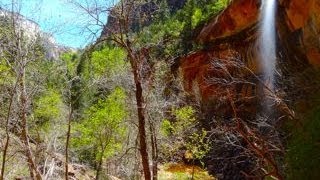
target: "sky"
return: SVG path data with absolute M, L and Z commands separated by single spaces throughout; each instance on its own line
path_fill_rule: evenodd
M 93 42 L 96 38 L 92 34 L 87 28 L 89 24 L 96 24 L 94 20 L 83 12 L 85 12 L 74 5 L 70 3 L 70 0 L 13 0 L 17 3 L 22 5 L 21 7 L 20 14 L 38 23 L 42 31 L 52 34 L 58 44 L 70 47 L 77 48 L 81 48 L 85 47 L 88 43 Z M 94 0 L 104 7 L 108 7 L 112 6 L 115 2 L 115 0 Z M 101 26 L 91 25 L 90 30 L 97 32 L 99 36 L 101 31 Z M 0 0 L 0 5 L 5 8 L 10 4 L 12 0 Z M 107 13 L 103 13 L 100 17 L 102 22 L 107 22 Z M 94 1 L 86 0 L 75 0 L 85 5 L 89 2 L 89 4 Z

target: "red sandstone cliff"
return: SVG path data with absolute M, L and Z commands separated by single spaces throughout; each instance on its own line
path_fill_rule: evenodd
M 223 59 L 227 60 L 231 57 L 240 59 L 251 72 L 246 72 L 227 65 L 227 69 L 232 73 L 237 74 L 237 77 L 246 77 L 248 80 L 254 74 L 259 76 L 259 60 L 258 56 L 259 48 L 256 42 L 259 31 L 259 24 L 260 0 L 235 0 L 219 15 L 211 19 L 201 30 L 194 41 L 204 46 L 203 50 L 192 53 L 185 57 L 181 58 L 180 71 L 184 81 L 185 89 L 189 92 L 194 93 L 198 93 L 201 101 L 208 101 L 213 100 L 219 97 L 225 87 L 211 82 L 209 78 L 221 78 L 226 77 L 226 72 L 212 68 L 212 64 L 219 59 Z M 315 67 L 320 66 L 320 17 L 318 13 L 320 12 L 320 1 L 316 0 L 280 0 L 278 3 L 277 24 L 278 44 L 278 58 L 289 63 L 295 61 L 300 61 L 299 63 L 308 64 Z M 233 91 L 238 94 L 245 96 L 256 91 L 256 87 L 246 84 L 234 84 Z M 285 57 L 279 57 L 285 54 Z

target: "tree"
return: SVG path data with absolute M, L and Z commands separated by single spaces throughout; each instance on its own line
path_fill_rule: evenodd
M 126 64 L 125 60 L 126 56 L 125 51 L 121 48 L 117 47 L 113 47 L 105 46 L 100 50 L 92 52 L 91 64 L 94 78 L 98 79 L 103 76 L 109 77 L 120 72 Z
M 83 16 L 90 19 L 87 23 L 83 22 L 85 29 L 92 33 L 97 39 L 95 45 L 105 43 L 120 47 L 126 52 L 127 59 L 131 67 L 135 87 L 136 111 L 138 119 L 139 143 L 139 150 L 145 179 L 157 179 L 157 155 L 155 155 L 157 150 L 156 132 L 151 132 L 157 130 L 154 124 L 148 114 L 146 107 L 153 102 L 148 102 L 148 94 L 152 91 L 154 76 L 155 69 L 159 60 L 167 60 L 170 64 L 175 57 L 184 53 L 183 49 L 180 49 L 182 44 L 186 44 L 183 40 L 190 42 L 190 30 L 195 27 L 192 27 L 193 6 L 194 1 L 189 2 L 191 8 L 181 12 L 172 19 L 166 19 L 167 15 L 159 18 L 157 13 L 162 14 L 166 11 L 158 8 L 164 7 L 163 1 L 146 1 L 122 0 L 112 7 L 109 7 L 97 0 L 86 1 L 86 3 L 75 0 L 70 1 L 79 9 L 83 12 Z M 150 168 L 149 161 L 149 151 L 152 155 L 152 168 Z M 194 19 L 194 26 L 201 21 L 196 19 L 197 14 Z M 150 143 L 148 141 L 148 132 L 147 128 L 149 122 Z M 191 43 L 187 44 L 185 50 L 192 48 Z M 108 23 L 105 23 L 105 16 L 108 16 Z M 180 37 L 184 29 L 185 37 Z M 98 31 L 102 31 L 101 37 Z M 186 13 L 188 16 L 186 20 Z
M 196 114 L 196 110 L 191 106 L 184 106 L 179 108 L 173 109 L 172 112 L 173 118 L 169 120 L 167 119 L 163 120 L 161 126 L 161 130 L 163 138 L 162 148 L 162 152 L 165 157 L 173 157 L 180 154 L 178 152 L 185 148 L 184 158 L 183 159 L 194 162 L 196 160 L 200 161 L 203 164 L 202 160 L 207 154 L 209 152 L 211 143 L 208 137 L 208 131 L 199 127 L 199 123 L 197 123 Z
M 127 112 L 125 108 L 125 100 L 126 96 L 124 92 L 121 88 L 115 88 L 112 93 L 108 95 L 105 99 L 100 99 L 97 103 L 93 105 L 86 111 L 85 115 L 85 119 L 79 124 L 75 127 L 75 131 L 74 146 L 77 147 L 78 151 L 94 151 L 94 161 L 96 165 L 96 175 L 95 179 L 98 180 L 102 169 L 103 160 L 111 156 L 121 149 L 122 141 L 125 136 L 126 129 L 124 125 L 124 120 L 127 115 Z
M 63 64 L 65 68 L 64 87 L 63 86 L 64 91 L 66 104 L 68 104 L 68 108 L 67 127 L 66 137 L 65 150 L 65 179 L 68 180 L 69 178 L 69 149 L 71 137 L 71 131 L 72 121 L 74 118 L 75 111 L 79 108 L 79 96 L 78 98 L 79 92 L 78 88 L 79 82 L 79 77 L 80 79 L 76 66 L 77 68 L 78 59 L 77 54 L 72 52 L 68 52 L 63 54 L 62 54 L 61 58 L 63 62 Z
M 9 27 L 6 31 L 2 32 L 5 35 L 1 37 L 5 44 L 3 44 L 1 48 L 1 52 L 2 58 L 4 58 L 8 67 L 10 67 L 17 81 L 17 83 L 14 87 L 11 98 L 17 92 L 19 99 L 18 104 L 19 122 L 16 128 L 20 135 L 20 138 L 24 145 L 24 150 L 28 165 L 31 178 L 40 179 L 42 178 L 36 163 L 34 157 L 32 150 L 30 146 L 30 141 L 28 133 L 28 114 L 30 102 L 29 93 L 33 92 L 27 92 L 28 90 L 26 86 L 26 69 L 29 63 L 43 57 L 42 54 L 38 34 L 31 34 L 25 31 L 22 26 L 22 18 L 17 10 L 21 8 L 17 6 L 13 0 L 11 6 L 11 12 L 6 11 L 1 18 L 1 23 L 5 23 L 5 27 Z M 2 172 L 1 176 L 3 177 L 4 170 L 5 164 L 5 159 L 7 147 L 9 143 L 10 138 L 8 132 L 7 135 L 6 147 L 3 152 L 4 158 L 2 165 Z M 9 110 L 7 118 L 7 122 L 9 121 L 11 108 Z
M 93 0 L 91 5 L 88 3 L 84 5 L 80 2 L 74 1 L 75 6 L 81 9 L 95 21 L 100 28 L 106 31 L 110 36 L 101 38 L 97 41 L 109 41 L 113 42 L 118 46 L 125 50 L 130 64 L 133 76 L 135 87 L 136 106 L 138 117 L 139 144 L 140 148 L 139 149 L 142 162 L 143 170 L 145 179 L 151 179 L 151 173 L 149 165 L 149 157 L 147 149 L 146 124 L 145 103 L 145 99 L 144 95 L 143 90 L 144 83 L 148 80 L 150 73 L 150 65 L 148 61 L 148 48 L 139 48 L 135 44 L 133 39 L 131 39 L 131 26 L 135 19 L 133 17 L 137 10 L 139 5 L 144 4 L 141 2 L 131 0 L 121 1 L 110 11 L 110 15 L 115 17 L 116 23 L 116 27 L 111 28 L 106 25 L 100 18 L 101 13 L 105 13 L 108 12 L 107 7 L 100 6 L 98 1 Z

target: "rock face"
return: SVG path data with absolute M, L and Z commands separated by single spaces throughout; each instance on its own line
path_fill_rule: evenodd
M 22 29 L 27 37 L 32 39 L 35 38 L 41 32 L 40 27 L 37 23 L 21 15 L 16 13 L 15 15 L 14 13 L 14 17 L 17 24 L 17 28 Z M 0 17 L 4 18 L 8 18 L 12 16 L 12 14 L 11 12 L 4 9 L 0 7 Z
M 197 39 L 199 41 L 202 43 L 209 43 L 217 39 L 230 36 L 235 34 L 251 26 L 256 23 L 258 17 L 260 2 L 256 0 L 241 0 L 243 1 L 236 0 L 238 1 L 233 1 L 231 5 L 223 12 L 218 16 L 212 19 L 208 24 L 208 25 L 203 28 Z
M 202 45 L 202 49 L 180 58 L 180 64 L 179 68 L 181 77 L 183 79 L 184 89 L 201 102 L 202 107 L 202 111 L 205 116 L 204 121 L 210 121 L 213 116 L 220 115 L 224 117 L 228 117 L 232 116 L 231 106 L 223 103 L 229 92 L 234 97 L 240 99 L 238 103 L 241 107 L 241 115 L 246 116 L 255 115 L 258 105 L 259 97 L 251 98 L 261 91 L 262 86 L 258 79 L 261 73 L 261 69 L 259 63 L 259 46 L 257 42 L 259 34 L 260 12 L 261 0 L 234 0 L 225 10 L 206 24 L 199 32 L 200 32 L 193 41 Z M 311 90 L 306 91 L 304 87 L 314 86 L 313 90 L 318 91 L 316 86 L 312 83 L 312 75 L 310 69 L 316 69 L 320 67 L 320 0 L 279 0 L 277 12 L 277 77 L 278 81 L 276 85 L 284 91 L 278 96 L 282 96 L 294 97 L 294 103 L 307 98 L 301 97 L 308 93 L 312 93 Z M 211 173 L 221 175 L 220 179 L 241 179 L 245 178 L 241 174 L 239 168 L 234 167 L 235 162 L 227 161 L 222 163 L 216 159 L 214 154 L 219 154 L 219 151 L 214 151 L 207 161 L 208 169 Z M 239 153 L 237 149 L 227 149 L 227 146 L 222 152 L 230 152 L 230 154 L 224 153 L 218 156 L 232 159 L 234 152 Z M 249 160 L 244 160 L 245 164 L 241 164 L 242 170 L 250 168 L 251 164 Z M 205 126 L 211 123 L 205 122 Z M 309 74 L 306 75 L 306 70 Z
M 204 49 L 181 58 L 181 63 L 180 68 L 186 90 L 192 93 L 197 89 L 197 92 L 200 96 L 200 100 L 208 101 L 214 99 L 217 92 L 222 90 L 207 80 L 213 77 L 224 77 L 222 73 L 211 68 L 213 62 L 217 59 L 225 59 L 237 57 L 256 75 L 260 75 L 259 59 L 257 55 L 259 48 L 257 43 L 259 18 L 259 11 L 261 3 L 259 0 L 234 0 L 229 7 L 203 27 L 195 41 L 203 45 Z M 277 19 L 278 45 L 278 58 L 289 63 L 295 61 L 306 66 L 320 66 L 320 16 L 316 14 L 320 12 L 320 2 L 316 0 L 286 0 L 279 2 Z M 252 72 L 241 72 L 248 76 L 253 75 Z M 238 93 L 242 93 L 246 91 L 238 88 Z M 233 72 L 232 67 L 229 71 Z
M 256 108 L 256 98 L 246 98 L 255 95 L 259 88 L 256 84 L 258 79 L 254 77 L 260 72 L 257 50 L 258 48 L 256 43 L 257 35 L 257 23 L 259 15 L 260 2 L 255 0 L 237 0 L 232 2 L 221 14 L 214 18 L 206 25 L 202 29 L 194 41 L 203 45 L 204 49 L 193 53 L 185 57 L 181 57 L 180 70 L 184 82 L 185 90 L 192 94 L 196 94 L 197 99 L 202 102 L 204 111 L 209 112 L 218 112 L 222 115 L 230 115 L 231 107 L 222 102 L 227 95 L 227 89 L 233 94 L 237 96 L 241 99 L 241 103 L 246 106 L 241 114 L 252 114 Z
M 320 18 L 319 14 L 320 10 L 320 1 L 316 0 L 284 0 L 280 2 L 282 4 L 285 10 L 286 22 L 289 29 L 291 33 L 299 33 L 299 40 L 301 44 L 301 48 L 305 52 L 303 52 L 307 57 L 309 63 L 315 66 L 320 66 Z
M 42 31 L 39 25 L 34 21 L 24 16 L 17 13 L 14 15 L 17 25 L 18 29 L 23 31 L 25 36 L 31 41 L 38 40 L 39 37 L 39 41 L 44 49 L 46 58 L 49 60 L 54 60 L 58 59 L 60 55 L 68 50 L 72 50 L 70 48 L 61 46 L 57 44 L 52 34 Z M 12 14 L 10 11 L 3 9 L 0 6 L 0 18 L 11 18 Z
M 165 1 L 168 7 L 170 12 L 174 12 L 182 8 L 186 2 L 186 0 L 162 0 L 154 2 L 155 1 L 137 2 L 131 1 L 127 0 L 129 1 L 124 1 L 124 5 L 130 7 L 134 7 L 133 9 L 127 10 L 131 12 L 123 11 L 130 14 L 131 19 L 129 19 L 129 29 L 132 31 L 136 31 L 145 26 L 147 26 L 151 24 L 159 11 L 161 2 Z M 110 29 L 112 29 L 112 31 L 119 31 L 119 23 L 118 18 L 120 10 L 118 10 L 118 6 L 116 6 L 110 11 L 110 15 L 108 17 L 107 23 L 104 28 L 101 34 L 101 37 L 105 37 L 110 35 Z

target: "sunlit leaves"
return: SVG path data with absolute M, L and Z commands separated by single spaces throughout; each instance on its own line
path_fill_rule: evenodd
M 173 130 L 174 127 L 173 127 L 171 122 L 169 120 L 165 119 L 162 121 L 161 128 L 161 130 L 160 128 L 162 135 L 163 135 L 167 137 L 170 135 Z
M 37 120 L 38 123 L 42 124 L 47 122 L 47 121 L 56 119 L 60 117 L 61 115 L 61 108 L 63 108 L 63 101 L 61 96 L 56 90 L 50 89 L 49 89 L 35 101 L 35 104 L 34 115 Z
M 112 75 L 120 71 L 125 67 L 126 61 L 125 62 L 126 55 L 125 51 L 120 48 L 116 47 L 109 47 L 107 46 L 102 49 L 103 50 L 95 51 L 92 54 L 91 63 L 95 77 L 99 77 L 103 75 L 111 76 Z
M 210 6 L 210 10 L 211 10 L 215 12 L 221 11 L 222 10 L 227 7 L 230 2 L 230 0 L 217 0 L 214 4 Z
M 73 76 L 74 76 L 76 72 L 76 68 L 78 63 L 78 57 L 77 53 L 72 52 L 69 52 L 62 54 L 61 58 L 64 62 L 66 65 L 68 75 Z
M 193 124 L 194 126 L 195 120 L 196 122 L 195 114 L 195 110 L 190 106 L 183 106 L 185 107 L 177 108 L 172 110 L 172 114 L 175 116 L 175 120 L 173 121 L 168 120 L 166 119 L 162 121 L 161 128 L 163 135 L 167 136 L 172 133 L 173 134 L 177 135 L 182 133 L 185 129 L 190 129 Z
M 168 153 L 174 153 L 180 149 L 184 147 L 187 151 L 188 159 L 196 159 L 201 160 L 209 151 L 211 146 L 207 138 L 208 132 L 203 129 L 201 131 L 197 130 L 196 112 L 192 106 L 183 106 L 185 107 L 176 108 L 172 110 L 172 114 L 175 118 L 172 120 L 168 120 L 166 119 L 162 121 L 161 128 L 161 132 L 164 137 L 169 139 L 169 144 L 163 144 L 163 147 L 167 149 L 171 147 L 171 151 L 163 150 Z M 169 154 L 170 157 L 173 154 Z
M 126 129 L 123 123 L 124 120 L 127 115 L 125 100 L 126 96 L 124 90 L 118 87 L 113 90 L 113 91 L 107 98 L 99 100 L 96 104 L 92 105 L 86 112 L 85 119 L 79 124 L 75 126 L 75 137 L 73 143 L 76 148 L 93 149 L 97 150 L 95 159 L 102 155 L 105 158 L 112 156 L 115 152 L 121 148 L 121 140 L 124 136 L 126 132 Z
M 181 108 L 175 109 L 173 110 L 173 114 L 175 115 L 177 120 L 176 121 L 174 125 L 175 129 L 175 131 L 180 132 L 187 128 L 191 128 L 189 127 L 194 124 L 196 120 L 195 117 L 195 110 L 190 106 L 186 106 Z
M 194 159 L 201 159 L 205 157 L 205 155 L 209 152 L 211 148 L 211 144 L 207 141 L 207 138 L 208 132 L 203 129 L 200 131 L 192 134 L 189 139 L 191 139 L 187 142 L 186 146 L 188 150 L 189 151 L 190 151 Z
M 195 8 L 194 12 L 192 16 L 192 26 L 193 28 L 197 26 L 202 19 L 203 16 L 201 8 Z
M 1 59 L 3 60 L 0 59 L 0 85 L 8 84 L 9 83 L 13 81 L 13 76 L 10 68 L 5 61 L 6 60 Z
M 202 2 L 204 1 L 197 1 L 196 3 L 196 7 L 194 7 L 192 15 L 192 28 L 194 28 L 203 23 L 206 22 L 215 15 L 227 7 L 230 1 L 231 0 L 211 0 L 211 1 L 204 3 Z

